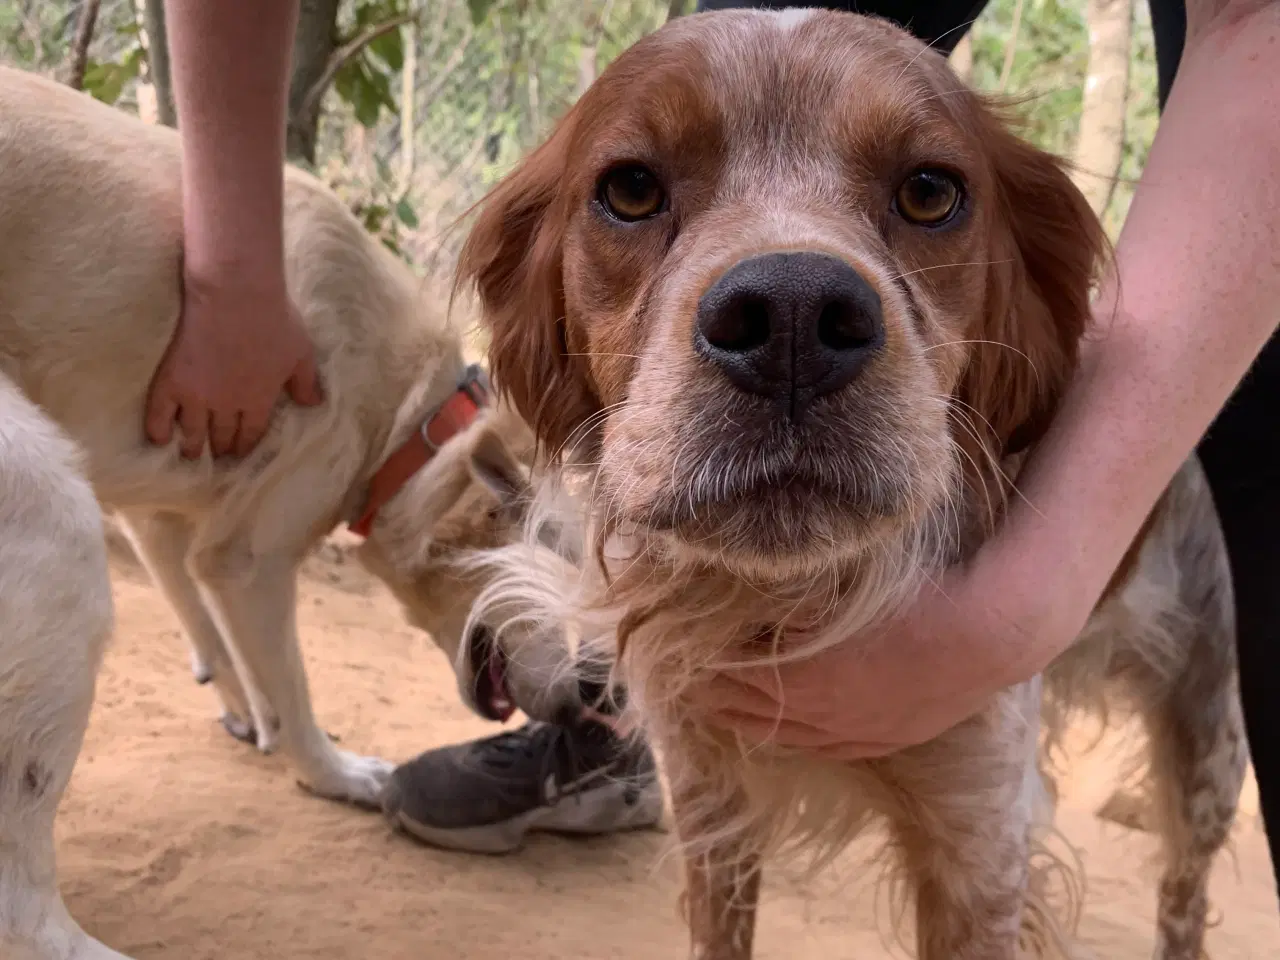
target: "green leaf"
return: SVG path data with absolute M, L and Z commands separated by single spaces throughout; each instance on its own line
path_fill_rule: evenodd
M 386 206 L 381 204 L 371 204 L 362 210 L 362 219 L 367 229 L 371 232 L 377 233 L 381 228 L 389 212 Z
M 405 4 L 400 0 L 367 0 L 357 5 L 354 12 L 354 17 L 357 35 L 374 26 L 406 12 Z
M 398 28 L 378 37 L 369 44 L 368 49 L 386 64 L 392 72 L 402 70 L 404 58 L 403 31 Z
M 406 199 L 402 199 L 396 205 L 395 212 L 398 218 L 404 225 L 410 229 L 417 229 L 420 222 L 416 212 Z
M 368 70 L 370 82 L 375 91 L 379 104 L 393 113 L 397 111 L 398 106 L 391 88 L 391 75 L 382 71 Z
M 370 2 L 368 3 L 361 3 L 356 6 L 354 13 L 355 24 L 357 31 L 361 31 L 372 23 L 378 19 L 382 4 L 378 2 Z
M 366 61 L 358 60 L 341 69 L 334 80 L 334 87 L 339 96 L 351 106 L 359 123 L 366 127 L 374 127 L 378 123 L 381 108 L 385 106 L 394 111 L 396 106 L 391 94 L 389 77 L 381 72 L 371 71 Z
M 141 47 L 133 47 L 120 62 L 92 62 L 87 65 L 84 78 L 84 88 L 92 96 L 107 104 L 115 104 L 121 95 L 125 86 L 139 75 L 144 56 L 144 52 Z
M 352 103 L 357 121 L 367 128 L 376 126 L 380 112 L 380 104 L 377 98 L 377 94 L 367 79 L 362 79 L 356 88 L 356 96 Z
M 472 19 L 474 25 L 478 26 L 483 23 L 494 4 L 494 0 L 467 0 Z

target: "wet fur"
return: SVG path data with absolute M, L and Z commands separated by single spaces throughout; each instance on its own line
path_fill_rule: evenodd
M 489 555 L 503 571 L 480 599 L 480 609 L 532 624 L 570 622 L 586 650 L 617 664 L 637 716 L 663 753 L 688 866 L 687 913 L 696 958 L 742 960 L 750 956 L 762 862 L 791 852 L 819 865 L 874 822 L 887 825 L 893 857 L 916 904 L 917 953 L 927 960 L 996 960 L 1025 949 L 1072 953 L 1071 922 L 1055 923 L 1039 869 L 1051 804 L 1040 748 L 1075 709 L 1129 708 L 1146 720 L 1153 795 L 1167 860 L 1159 892 L 1158 958 L 1196 960 L 1202 949 L 1208 867 L 1230 828 L 1247 758 L 1236 690 L 1230 585 L 1222 539 L 1199 466 L 1188 462 L 1160 502 L 1078 644 L 1046 675 L 1001 694 L 986 711 L 930 743 L 875 761 L 844 765 L 772 748 L 750 749 L 706 723 L 685 693 L 696 678 L 743 663 L 807 656 L 875 628 L 949 564 L 970 554 L 998 521 L 1020 459 L 1043 433 L 1073 372 L 1090 316 L 1089 292 L 1107 247 L 1099 225 L 1058 161 L 1012 136 L 996 109 L 963 88 L 938 56 L 888 24 L 851 15 L 795 11 L 709 14 L 679 19 L 619 57 L 539 148 L 489 195 L 463 253 L 459 281 L 477 287 L 492 337 L 491 366 L 542 442 L 548 465 L 538 517 L 578 528 L 579 565 L 536 546 Z M 846 258 L 880 293 L 888 333 L 881 357 L 816 415 L 819 429 L 779 428 L 692 356 L 688 332 L 696 298 L 736 259 L 768 249 L 818 250 Z M 974 201 L 970 222 L 926 239 L 875 214 L 899 157 L 945 157 L 965 168 Z M 615 230 L 592 207 L 593 183 L 610 164 L 641 159 L 677 190 L 666 219 Z

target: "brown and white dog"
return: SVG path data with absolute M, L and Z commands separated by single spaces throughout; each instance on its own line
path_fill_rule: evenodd
M 99 503 L 114 509 L 182 624 L 200 672 L 220 693 L 228 729 L 268 750 L 278 742 L 308 788 L 326 797 L 374 805 L 392 765 L 339 750 L 315 722 L 294 621 L 297 567 L 311 546 L 345 519 L 367 536 L 358 554 L 453 660 L 464 698 L 480 712 L 502 718 L 518 705 L 536 716 L 544 703 L 565 704 L 576 696 L 559 641 L 465 623 L 482 581 L 453 561 L 467 551 L 502 545 L 519 531 L 533 437 L 509 409 L 485 407 L 464 359 L 461 339 L 409 269 L 368 234 L 329 190 L 298 170 L 286 176 L 286 246 L 289 290 L 314 340 L 326 401 L 317 408 L 282 407 L 261 445 L 243 461 L 183 460 L 176 447 L 153 449 L 143 435 L 143 411 L 148 385 L 179 320 L 181 239 L 180 146 L 176 133 L 152 127 L 69 89 L 16 71 L 0 70 L 0 543 L 0 956 L 8 960 L 96 960 L 120 956 L 83 934 L 60 903 L 53 854 L 53 820 L 80 748 L 113 612 Z
M 495 373 L 550 453 L 551 471 L 586 475 L 583 567 L 516 551 L 485 606 L 576 617 L 585 635 L 613 636 L 632 702 L 665 757 L 688 866 L 688 913 L 696 958 L 734 960 L 750 957 L 762 858 L 783 850 L 829 854 L 874 822 L 884 824 L 916 905 L 918 954 L 927 960 L 1006 960 L 1040 922 L 1052 945 L 1070 952 L 1072 938 L 1041 909 L 1029 862 L 1039 837 L 1041 701 L 1050 704 L 1048 735 L 1070 710 L 1106 703 L 1135 710 L 1146 723 L 1152 799 L 1164 845 L 1156 957 L 1191 960 L 1201 955 L 1210 862 L 1228 837 L 1247 760 L 1234 665 L 1232 598 L 1223 541 L 1199 466 L 1189 461 L 1167 491 L 1078 643 L 1046 676 L 1004 692 L 980 715 L 926 745 L 875 761 L 842 765 L 779 749 L 749 748 L 705 723 L 687 692 L 695 679 L 746 661 L 808 655 L 881 622 L 949 564 L 968 555 L 997 524 L 1021 459 L 1044 432 L 1075 367 L 1105 235 L 1058 160 L 1014 137 L 992 106 L 963 86 L 939 55 L 886 22 L 828 11 L 710 13 L 678 19 L 618 57 L 536 151 L 489 195 L 462 257 L 459 279 L 479 289 Z

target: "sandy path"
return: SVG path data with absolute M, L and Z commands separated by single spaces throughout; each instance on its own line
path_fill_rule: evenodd
M 682 932 L 674 910 L 675 868 L 655 862 L 664 838 L 654 833 L 593 841 L 538 838 L 519 856 L 497 859 L 441 853 L 391 834 L 379 817 L 312 798 L 298 789 L 280 758 L 265 758 L 227 737 L 213 720 L 213 695 L 192 682 L 174 618 L 136 565 L 122 555 L 116 561 L 119 628 L 102 677 L 88 740 L 59 824 L 61 878 L 70 909 L 91 932 L 141 960 L 380 958 L 648 960 L 684 956 Z M 427 640 L 404 628 L 392 603 L 334 549 L 309 562 L 299 614 L 317 709 L 323 723 L 351 749 L 402 759 L 426 748 L 488 731 L 456 702 L 448 666 Z M 1108 765 L 1095 761 L 1075 769 L 1059 823 L 1087 860 L 1091 889 L 1083 932 L 1102 958 L 1150 957 L 1153 907 L 1149 838 L 1097 820 L 1089 811 L 1108 791 L 1098 775 Z M 830 876 L 804 890 L 776 883 L 763 914 L 759 956 L 763 960 L 838 960 L 889 956 L 877 931 L 874 892 L 851 856 Z M 1280 932 L 1262 836 L 1247 800 L 1235 843 L 1235 860 L 1222 863 L 1213 892 L 1224 916 L 1209 944 L 1215 960 L 1248 960 L 1280 956 Z

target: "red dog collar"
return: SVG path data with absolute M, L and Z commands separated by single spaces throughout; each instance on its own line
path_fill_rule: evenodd
M 359 518 L 348 527 L 355 534 L 367 538 L 379 510 L 402 489 L 405 484 L 431 460 L 440 447 L 470 426 L 484 407 L 489 404 L 490 392 L 486 375 L 478 364 L 468 367 L 458 387 L 384 463 L 370 480 L 364 507 Z

